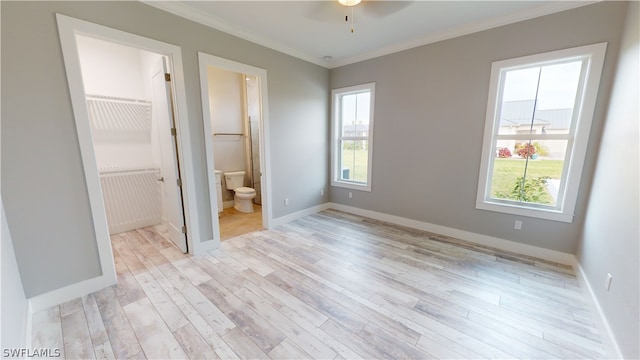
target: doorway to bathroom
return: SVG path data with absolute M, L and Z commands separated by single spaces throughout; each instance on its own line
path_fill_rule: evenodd
M 207 160 L 212 203 L 212 221 L 218 224 L 219 239 L 223 241 L 236 236 L 268 228 L 269 209 L 268 204 L 268 170 L 265 150 L 266 117 L 266 71 L 243 64 L 199 52 L 201 86 Z

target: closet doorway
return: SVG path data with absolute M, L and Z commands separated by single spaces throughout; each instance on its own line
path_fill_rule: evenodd
M 157 228 L 182 251 L 187 252 L 184 212 L 177 147 L 171 83 L 166 56 L 132 47 L 90 37 L 78 35 L 76 39 L 97 166 L 101 184 L 110 235 L 144 227 L 162 225 Z
M 271 217 L 270 204 L 270 173 L 268 143 L 267 78 L 266 70 L 203 53 L 198 53 L 203 112 L 203 127 L 205 131 L 205 145 L 210 194 L 211 203 L 212 221 L 214 225 L 214 238 L 222 240 L 269 227 Z M 249 206 L 246 201 L 238 205 L 238 192 L 233 189 L 233 180 L 230 176 L 243 172 L 238 179 L 242 196 L 246 192 L 252 193 Z
M 189 198 L 193 198 L 192 178 L 183 176 L 190 173 L 192 164 L 181 161 L 190 157 L 190 151 L 181 154 L 181 140 L 185 140 L 189 151 L 188 133 L 183 133 L 180 126 L 187 114 L 179 47 L 71 18 L 57 14 L 58 23 L 87 185 L 101 261 L 108 273 L 108 263 L 114 264 L 109 235 L 154 225 L 184 253 L 198 249 L 190 249 L 192 233 L 187 237 L 186 229 L 197 219 L 189 218 Z

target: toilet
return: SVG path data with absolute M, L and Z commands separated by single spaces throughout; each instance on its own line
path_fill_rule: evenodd
M 254 213 L 253 204 L 253 200 L 256 196 L 256 192 L 255 189 L 248 187 L 244 187 L 244 181 L 245 171 L 236 171 L 234 172 L 225 172 L 224 174 L 226 186 L 226 189 L 234 191 L 234 208 L 238 211 L 244 213 Z

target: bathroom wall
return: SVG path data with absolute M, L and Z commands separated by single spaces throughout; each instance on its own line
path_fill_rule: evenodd
M 211 117 L 212 142 L 213 146 L 215 168 L 223 172 L 238 171 L 250 172 L 247 166 L 247 150 L 245 146 L 245 137 L 237 135 L 215 135 L 220 133 L 235 134 L 245 134 L 243 99 L 244 76 L 241 74 L 212 67 L 208 67 L 208 81 L 210 98 L 209 102 Z M 233 201 L 233 192 L 226 189 L 223 176 L 223 202 Z M 245 176 L 245 185 L 249 185 L 249 176 Z M 231 206 L 227 203 L 225 207 Z
M 79 54 L 86 94 L 141 100 L 150 100 L 151 96 L 150 78 L 143 66 L 143 61 L 149 63 L 153 57 L 157 58 L 158 56 L 147 52 L 113 43 L 83 36 L 78 36 Z M 144 139 L 113 136 L 108 141 L 98 138 L 94 138 L 94 146 L 97 164 L 99 169 L 130 168 L 146 168 L 159 167 L 160 162 L 158 156 L 154 156 L 154 150 L 151 146 L 151 139 L 157 138 L 150 136 Z

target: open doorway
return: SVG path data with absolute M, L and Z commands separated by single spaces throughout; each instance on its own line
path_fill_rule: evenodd
M 183 200 L 179 172 L 178 149 L 175 134 L 172 91 L 167 57 L 160 54 L 87 36 L 77 35 L 76 40 L 93 145 L 110 235 L 153 225 L 184 253 L 188 251 L 186 238 Z
M 62 15 L 56 14 L 62 49 L 72 103 L 73 111 L 91 211 L 102 272 L 101 276 L 78 286 L 74 291 L 85 294 L 117 283 L 116 270 L 105 204 L 102 194 L 102 187 L 89 117 L 89 104 L 87 95 L 96 95 L 86 91 L 80 61 L 78 42 L 79 37 L 104 40 L 109 43 L 122 45 L 130 49 L 143 50 L 155 56 L 148 62 L 157 66 L 151 75 L 161 75 L 164 81 L 164 90 L 154 95 L 152 90 L 148 89 L 148 97 L 139 103 L 149 102 L 153 112 L 153 103 L 160 103 L 160 99 L 164 96 L 167 112 L 157 111 L 171 121 L 167 126 L 173 139 L 173 147 L 167 147 L 174 152 L 175 170 L 179 177 L 174 179 L 175 189 L 182 191 L 182 209 L 177 212 L 182 219 L 182 225 L 178 224 L 174 227 L 182 230 L 185 225 L 189 236 L 182 235 L 183 240 L 178 240 L 174 243 L 181 251 L 196 254 L 205 251 L 205 247 L 215 247 L 216 243 L 213 239 L 206 236 L 206 229 L 200 227 L 196 199 L 192 145 L 189 130 L 189 120 L 183 71 L 181 49 L 177 46 Z M 95 99 L 110 100 L 116 103 L 122 100 L 123 95 L 109 95 L 115 99 L 94 96 Z M 160 176 L 152 171 L 150 177 L 155 181 L 163 179 L 165 183 L 169 182 L 160 171 Z M 125 95 L 125 100 L 139 99 L 135 96 Z M 205 230 L 204 240 L 200 233 Z
M 250 232 L 268 228 L 269 217 L 268 194 L 268 162 L 265 143 L 267 138 L 266 97 L 266 71 L 243 64 L 199 52 L 200 74 L 207 161 L 211 193 L 216 194 L 212 197 L 212 220 L 217 226 L 217 238 L 221 241 Z

